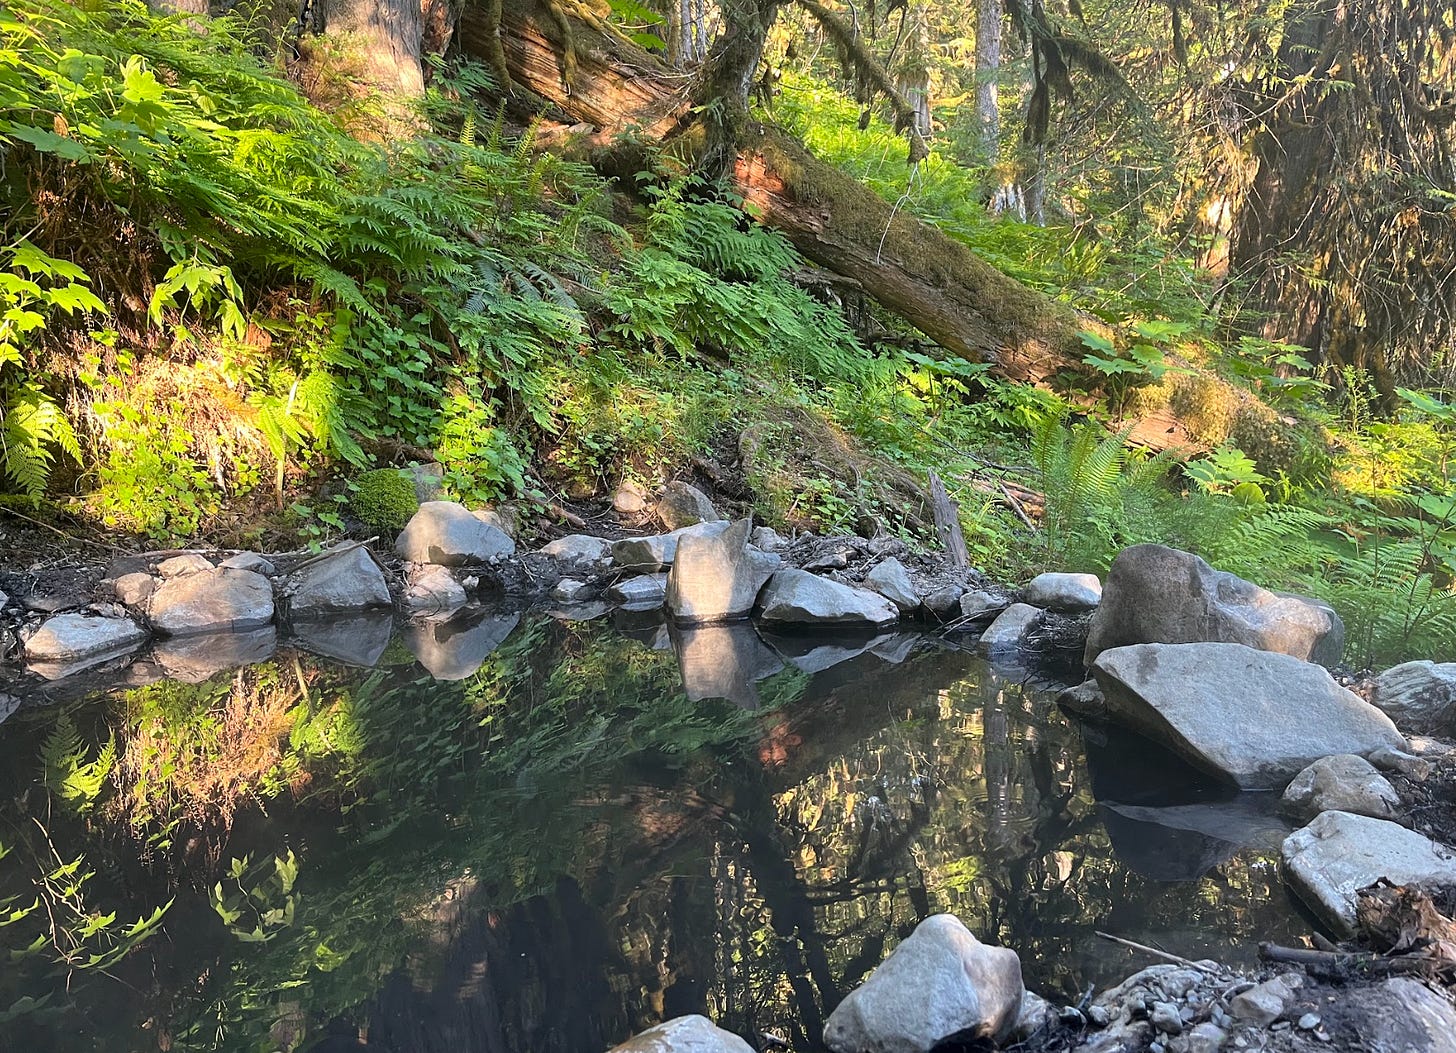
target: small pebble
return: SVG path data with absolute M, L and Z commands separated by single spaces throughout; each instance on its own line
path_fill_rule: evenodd
M 1159 1031 L 1174 1035 L 1182 1034 L 1183 1028 L 1183 1021 L 1176 1005 L 1169 1002 L 1156 1002 L 1150 1014 L 1150 1019 L 1154 1027 Z
M 1292 1026 L 1291 1022 L 1286 1020 L 1280 1020 L 1282 1021 L 1277 1021 L 1270 1025 L 1270 1031 L 1279 1032 L 1290 1029 Z
M 1321 1021 L 1320 1016 L 1314 1013 L 1305 1013 L 1298 1021 L 1298 1027 L 1302 1030 L 1311 1031 L 1318 1027 Z
M 1092 1005 L 1087 1011 L 1087 1017 L 1092 1024 L 1098 1027 L 1106 1027 L 1110 1021 L 1110 1017 L 1108 1011 L 1103 1007 L 1099 1005 Z
M 1161 1042 L 1155 1041 L 1149 1045 L 1149 1053 L 1166 1053 L 1166 1048 Z

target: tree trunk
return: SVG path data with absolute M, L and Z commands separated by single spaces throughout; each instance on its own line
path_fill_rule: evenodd
M 425 93 L 421 58 L 424 23 L 421 0 L 314 0 L 324 4 L 325 33 L 337 40 L 360 65 L 357 79 L 380 96 L 389 125 L 383 136 L 412 130 L 417 126 L 411 105 Z
M 1002 18 L 1003 0 L 980 0 L 976 36 L 976 110 L 979 127 L 979 138 L 982 162 L 994 168 L 999 157 L 1000 135 L 999 106 L 999 77 L 1002 60 Z
M 1063 370 L 1079 370 L 1083 352 L 1079 331 L 1101 325 L 1003 274 L 934 227 L 899 212 L 859 182 L 811 156 L 799 143 L 775 129 L 748 123 L 726 173 L 762 222 L 781 231 L 807 259 L 860 283 L 867 293 L 948 351 L 974 361 L 988 361 L 999 376 L 1035 383 Z M 597 139 L 605 147 L 618 131 L 636 125 L 645 139 L 675 138 L 672 150 L 702 150 L 702 132 L 681 134 L 691 121 L 689 92 L 654 57 L 600 28 L 572 21 L 575 73 L 570 91 L 562 82 L 559 38 L 550 16 L 527 0 L 504 11 L 501 32 L 512 79 L 577 120 L 603 130 Z M 458 32 L 465 53 L 484 55 L 486 25 L 478 10 L 466 9 Z M 722 41 L 708 61 L 718 63 L 717 75 L 757 67 L 739 56 L 736 66 L 727 62 Z

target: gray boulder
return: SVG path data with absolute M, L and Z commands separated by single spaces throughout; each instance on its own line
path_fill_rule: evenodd
M 1341 1016 L 1351 1021 L 1352 1038 L 1359 1042 L 1359 1048 L 1377 1053 L 1456 1053 L 1456 1008 L 1448 997 L 1415 979 L 1393 978 L 1369 987 L 1352 986 L 1341 993 Z
M 1456 851 L 1390 821 L 1339 811 L 1327 811 L 1285 839 L 1280 852 L 1285 879 L 1331 930 L 1347 938 L 1356 935 L 1356 892 L 1384 877 L 1396 885 L 1456 885 Z
M 961 617 L 973 622 L 993 619 L 1010 606 L 1012 601 L 1002 595 L 986 590 L 974 590 L 965 593 L 959 597 L 959 612 Z
M 961 599 L 966 590 L 963 586 L 952 584 L 934 590 L 926 595 L 922 602 L 925 609 L 938 618 L 944 619 L 957 616 Z
M 1403 731 L 1416 734 L 1450 736 L 1456 733 L 1456 663 L 1436 663 L 1429 661 L 1413 661 L 1390 668 L 1376 678 L 1371 695 L 1371 702 L 1390 716 Z
M 1141 643 L 1181 644 L 1209 642 L 1234 643 L 1330 665 L 1338 661 L 1338 649 L 1343 646 L 1343 627 L 1327 605 L 1292 596 L 1280 596 L 1229 573 L 1217 571 L 1196 555 L 1157 545 L 1137 545 L 1124 550 L 1113 562 L 1091 627 L 1083 659 L 1090 666 L 1104 650 Z
M 900 614 L 894 604 L 877 593 L 853 587 L 800 570 L 784 569 L 773 574 L 761 597 L 763 622 L 806 625 L 854 625 L 885 626 L 897 622 Z
M 666 604 L 673 619 L 684 624 L 700 624 L 730 620 L 746 616 L 753 610 L 760 592 L 781 563 L 780 557 L 759 551 L 748 544 L 752 523 L 748 518 L 734 522 L 723 532 L 682 536 L 677 542 L 674 559 L 667 577 Z
M 786 538 L 770 527 L 763 526 L 754 529 L 751 538 L 751 542 L 755 547 L 768 552 L 777 552 L 790 546 L 791 542 Z
M 1091 610 L 1099 605 L 1102 595 L 1102 584 L 1096 575 L 1069 573 L 1043 573 L 1032 579 L 1023 589 L 1021 595 L 1022 602 L 1048 610 L 1071 613 Z
M 612 559 L 612 543 L 606 539 L 588 535 L 576 534 L 557 539 L 540 548 L 541 553 L 570 569 L 589 575 L 601 574 L 611 567 Z
M 612 585 L 608 592 L 608 598 L 626 607 L 641 610 L 656 608 L 662 605 L 666 597 L 669 575 L 662 573 L 640 575 L 620 580 Z
M 896 558 L 890 557 L 875 565 L 864 578 L 864 586 L 887 598 L 903 612 L 909 612 L 920 606 L 921 598 L 905 566 Z
M 210 567 L 206 570 L 165 578 L 151 594 L 147 604 L 147 614 L 152 627 L 160 634 L 170 636 L 190 634 L 248 630 L 268 625 L 273 621 L 275 609 L 272 585 L 262 575 L 249 571 Z
M 458 681 L 473 675 L 485 661 L 509 636 L 520 620 L 519 613 L 450 620 L 429 620 L 411 623 L 405 634 L 405 641 L 410 650 L 435 680 Z
M 670 531 L 707 522 L 715 522 L 723 519 L 706 495 L 696 488 L 686 483 L 676 481 L 667 484 L 657 502 L 656 511 L 659 518 Z
M 291 574 L 283 590 L 289 598 L 290 615 L 306 617 L 329 612 L 390 606 L 391 601 L 388 585 L 380 568 L 365 546 L 354 545 L 340 548 L 305 563 Z
M 715 536 L 728 530 L 731 524 L 727 521 L 717 521 L 680 529 L 664 534 L 621 539 L 612 544 L 612 561 L 617 567 L 649 572 L 665 569 L 675 561 L 678 543 L 685 536 Z
M 835 1053 L 926 1053 L 948 1039 L 1003 1041 L 1016 1025 L 1024 994 L 1019 959 L 1013 950 L 982 944 L 956 917 L 943 913 L 924 920 L 865 981 L 841 1002 L 825 1023 L 824 1044 Z
M 128 618 L 69 613 L 53 616 L 23 638 L 24 657 L 31 662 L 68 663 L 94 658 L 98 660 L 127 653 L 148 637 L 147 631 Z
M 434 564 L 416 565 L 410 579 L 410 583 L 402 597 L 402 603 L 406 610 L 417 615 L 428 615 L 448 613 L 466 605 L 468 597 L 464 588 L 446 567 Z
M 1335 682 L 1326 670 L 1290 656 L 1230 643 L 1191 643 L 1187 644 L 1146 644 L 1108 649 L 1096 659 L 1091 670 L 1105 697 L 1107 717 L 1174 751 L 1190 763 L 1246 789 L 1280 789 L 1298 772 L 1322 757 L 1345 753 L 1363 756 L 1383 747 L 1403 748 L 1404 741 L 1387 716 Z
M 486 563 L 496 558 L 514 554 L 516 547 L 509 535 L 497 525 L 486 521 L 458 503 L 445 501 L 427 501 L 420 506 L 396 541 L 396 551 L 405 561 L 453 566 Z
M 753 1047 L 736 1035 L 717 1027 L 705 1017 L 698 1015 L 678 1017 L 655 1026 L 613 1048 L 609 1053 L 754 1053 Z
M 1039 608 L 1023 603 L 1017 603 L 1004 610 L 983 633 L 980 639 L 982 647 L 992 652 L 1003 652 L 1020 648 L 1028 634 L 1043 622 L 1046 613 Z
M 1369 761 L 1356 755 L 1344 754 L 1322 758 L 1301 771 L 1289 785 L 1281 799 L 1284 810 L 1303 821 L 1326 811 L 1339 811 L 1380 818 L 1392 818 L 1398 813 L 1401 803 L 1399 796 L 1391 785 Z

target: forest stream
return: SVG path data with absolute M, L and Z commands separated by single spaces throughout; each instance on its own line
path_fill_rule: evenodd
M 1147 959 L 1097 937 L 1100 930 L 1192 958 L 1252 963 L 1256 940 L 1290 941 L 1309 927 L 1278 878 L 1277 794 L 1234 796 L 1108 728 L 1083 726 L 1057 709 L 1058 670 L 994 664 L 933 634 L 762 637 L 748 624 L 685 631 L 618 614 L 613 622 L 493 611 L 396 633 L 390 619 L 350 623 L 309 651 L 273 650 L 272 632 L 198 643 L 130 666 L 129 685 L 19 709 L 1 726 L 3 893 L 22 908 L 45 873 L 43 904 L 0 931 L 17 965 L 5 970 L 0 1006 L 43 1003 L 0 1031 L 0 1047 L 29 1050 L 219 1049 L 565 1051 L 601 1050 L 664 1018 L 701 1011 L 737 1033 L 817 1051 L 827 1013 L 927 915 L 950 910 L 987 939 L 1019 951 L 1028 988 L 1063 1003 L 1118 980 Z M 95 932 L 65 931 L 67 904 L 116 919 Z M 56 947 L 78 957 L 126 950 L 101 969 L 67 968 Z M 142 940 L 124 929 L 171 903 Z M 253 665 L 218 669 L 251 649 Z

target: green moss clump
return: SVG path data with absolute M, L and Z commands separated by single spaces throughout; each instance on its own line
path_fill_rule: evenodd
M 355 481 L 356 489 L 350 499 L 350 509 L 357 518 L 372 529 L 397 531 L 402 529 L 419 506 L 413 481 L 406 473 L 394 468 L 382 468 L 363 473 Z

